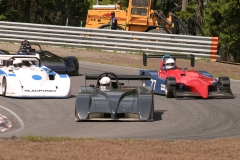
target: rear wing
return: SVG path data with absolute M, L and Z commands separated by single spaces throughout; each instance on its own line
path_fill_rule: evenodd
M 191 54 L 192 55 L 172 55 L 174 56 L 167 55 L 153 54 L 148 54 L 144 53 L 143 56 L 143 65 L 146 66 L 147 66 L 147 58 L 162 58 L 166 56 L 172 57 L 176 62 L 176 58 L 189 59 L 191 59 L 191 66 L 194 67 L 195 63 L 195 56 Z
M 151 76 L 141 75 L 117 75 L 117 79 L 119 80 L 150 80 L 151 78 Z M 86 80 L 98 80 L 99 76 L 100 75 L 92 74 L 86 74 L 85 77 Z M 109 78 L 113 80 L 117 80 L 116 79 L 114 76 L 109 75 Z
M 113 73 L 109 72 L 106 72 L 98 75 L 94 74 L 86 74 L 85 77 L 85 87 L 86 85 L 86 80 L 97 80 L 97 82 L 96 86 L 100 86 L 100 85 L 99 81 L 101 77 L 106 76 L 110 78 L 112 80 L 116 80 L 116 82 L 112 82 L 112 86 L 116 88 L 118 87 L 117 84 L 118 84 L 118 80 L 142 80 L 142 86 L 145 86 L 146 80 L 150 80 L 151 78 L 151 76 L 141 75 L 117 75 Z

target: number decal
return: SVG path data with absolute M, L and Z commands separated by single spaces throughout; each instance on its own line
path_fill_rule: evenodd
M 165 92 L 165 85 L 161 84 L 161 90 L 164 90 Z
M 154 90 L 155 90 L 156 80 L 152 79 L 151 80 L 151 87 L 152 85 Z

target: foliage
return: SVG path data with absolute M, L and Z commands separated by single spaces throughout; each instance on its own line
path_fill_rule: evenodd
M 178 17 L 183 19 L 183 21 L 187 23 L 189 18 L 196 18 L 196 1 L 198 0 L 189 0 L 189 3 L 187 7 L 187 10 L 183 11 L 180 10 L 176 12 L 176 14 Z
M 223 60 L 235 60 L 236 62 L 240 62 L 240 57 L 239 53 L 240 47 L 239 43 L 240 41 L 240 23 L 239 25 L 240 16 L 239 18 L 240 12 L 240 2 L 235 0 L 208 0 L 207 2 L 207 6 L 204 12 L 204 18 L 205 22 L 204 29 L 205 33 L 210 36 L 219 36 L 220 38 L 219 42 L 220 44 L 220 53 L 222 57 Z
M 64 25 L 66 24 L 66 20 L 69 19 L 69 25 L 73 25 L 78 26 L 80 25 L 80 21 L 84 21 L 86 20 L 87 12 L 90 7 L 93 3 L 92 0 L 13 0 L 9 1 L 7 0 L 4 0 L 0 1 L 0 20 L 19 22 L 35 23 L 44 24 Z

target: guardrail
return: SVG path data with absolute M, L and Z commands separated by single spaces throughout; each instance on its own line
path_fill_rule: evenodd
M 79 27 L 64 26 L 52 25 L 34 24 L 30 23 L 23 23 L 0 21 L 0 41 L 15 42 L 19 43 L 21 41 L 26 39 L 30 41 L 30 42 L 48 45 L 60 46 L 64 46 L 86 48 L 95 48 L 107 50 L 113 50 L 131 52 L 157 53 L 166 54 L 184 54 L 186 55 L 193 54 L 196 56 L 204 57 L 208 57 L 216 60 L 221 56 L 217 55 L 218 37 L 214 37 L 194 36 L 186 35 L 164 34 L 158 33 L 138 32 L 115 30 L 99 29 L 95 29 Z

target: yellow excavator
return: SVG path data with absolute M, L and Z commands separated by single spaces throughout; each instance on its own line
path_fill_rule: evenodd
M 114 11 L 118 22 L 117 30 L 122 30 L 131 31 L 146 32 L 150 32 L 161 33 L 172 34 L 195 35 L 199 34 L 204 35 L 199 25 L 192 19 L 191 19 L 187 25 L 180 20 L 177 16 L 170 12 L 166 16 L 160 11 L 151 9 L 152 4 L 152 0 L 129 0 L 128 9 L 123 10 L 120 1 L 116 4 L 103 5 L 99 5 L 99 1 L 97 0 L 97 4 L 93 5 L 93 9 L 89 10 L 88 11 L 85 28 L 90 28 L 109 29 L 111 24 L 110 25 L 111 12 Z

